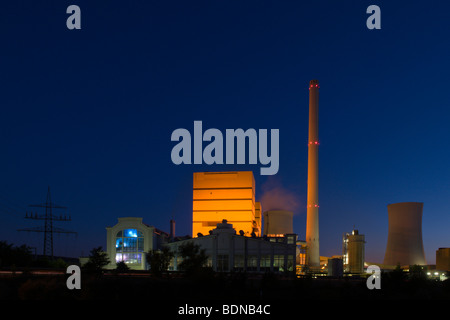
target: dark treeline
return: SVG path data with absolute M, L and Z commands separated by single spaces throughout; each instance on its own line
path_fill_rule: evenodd
M 15 246 L 4 241 L 0 241 L 0 270 L 25 270 L 36 268 L 45 268 L 60 269 L 65 268 L 77 260 L 73 259 L 55 257 L 53 259 L 43 256 L 34 255 L 31 248 L 25 245 Z
M 68 290 L 66 283 L 69 275 L 64 273 L 49 275 L 36 274 L 27 270 L 40 264 L 42 268 L 64 268 L 68 262 L 61 260 L 45 260 L 37 261 L 31 254 L 29 248 L 22 246 L 16 247 L 0 241 L 0 270 L 13 270 L 12 266 L 23 272 L 17 274 L 5 273 L 0 275 L 0 300 L 129 300 L 176 301 L 231 300 L 244 302 L 251 300 L 271 300 L 275 301 L 321 299 L 341 300 L 345 299 L 366 300 L 445 299 L 450 300 L 450 279 L 443 281 L 428 278 L 422 268 L 410 268 L 410 273 L 399 269 L 381 274 L 381 289 L 367 289 L 366 278 L 348 277 L 339 278 L 321 277 L 316 279 L 307 276 L 302 278 L 271 273 L 259 274 L 241 272 L 229 273 L 214 272 L 211 268 L 202 266 L 206 259 L 204 253 L 196 247 L 188 246 L 181 248 L 184 259 L 183 272 L 167 272 L 168 259 L 172 253 L 151 251 L 147 253 L 147 259 L 154 270 L 138 271 L 130 270 L 125 263 L 118 263 L 116 270 L 103 270 L 109 262 L 107 254 L 99 247 L 92 250 L 88 263 L 81 268 L 81 289 Z
M 348 278 L 334 279 L 324 277 L 319 279 L 305 278 L 288 278 L 269 273 L 260 275 L 241 273 L 216 273 L 206 269 L 197 275 L 188 275 L 181 273 L 169 273 L 159 276 L 136 272 L 119 273 L 115 272 L 104 273 L 100 276 L 94 273 L 82 272 L 81 279 L 81 289 L 69 290 L 66 285 L 67 275 L 44 275 L 24 274 L 8 277 L 0 276 L 0 300 L 142 300 L 163 301 L 168 299 L 176 301 L 193 300 L 201 301 L 206 300 L 227 300 L 231 299 L 240 301 L 265 299 L 270 300 L 325 299 L 340 300 L 344 299 L 367 300 L 398 300 L 415 299 L 432 300 L 437 299 L 450 300 L 450 280 L 438 281 L 427 279 L 415 279 L 401 278 L 386 274 L 382 274 L 381 289 L 368 290 L 365 279 Z

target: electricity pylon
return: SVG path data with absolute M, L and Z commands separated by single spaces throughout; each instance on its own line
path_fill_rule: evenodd
M 26 219 L 41 220 L 45 220 L 44 226 L 22 229 L 17 230 L 19 231 L 36 232 L 40 232 L 44 233 L 44 240 L 43 255 L 53 257 L 53 233 L 57 233 L 76 234 L 76 232 L 66 230 L 53 226 L 53 221 L 71 221 L 71 217 L 63 216 L 57 216 L 52 213 L 52 209 L 67 209 L 66 207 L 60 206 L 55 204 L 51 202 L 51 198 L 50 187 L 48 187 L 47 199 L 45 203 L 33 205 L 29 205 L 29 207 L 36 207 L 45 208 L 45 214 L 39 215 L 36 213 L 28 215 L 28 211 L 25 217 Z

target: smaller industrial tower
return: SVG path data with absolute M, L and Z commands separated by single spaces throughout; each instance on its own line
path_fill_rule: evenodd
M 264 212 L 264 220 L 263 218 L 264 223 L 263 234 L 266 236 L 283 236 L 287 234 L 293 234 L 293 212 L 285 210 L 270 210 Z
M 354 229 L 351 233 L 345 233 L 343 237 L 343 257 L 344 271 L 354 274 L 360 274 L 364 272 L 365 248 L 365 235 L 359 234 L 358 230 Z

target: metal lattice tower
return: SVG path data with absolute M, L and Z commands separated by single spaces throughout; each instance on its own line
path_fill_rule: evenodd
M 57 233 L 76 234 L 76 232 L 66 230 L 53 226 L 53 221 L 71 221 L 71 217 L 63 216 L 62 215 L 58 216 L 54 215 L 52 209 L 67 209 L 67 207 L 60 206 L 55 204 L 51 202 L 51 198 L 50 187 L 48 187 L 47 198 L 45 203 L 33 205 L 29 205 L 29 207 L 36 207 L 45 208 L 45 214 L 39 215 L 36 213 L 28 215 L 27 211 L 25 218 L 29 219 L 38 220 L 44 220 L 44 226 L 35 227 L 33 228 L 19 229 L 18 231 L 36 232 L 40 232 L 44 233 L 44 238 L 43 255 L 53 257 L 53 233 Z

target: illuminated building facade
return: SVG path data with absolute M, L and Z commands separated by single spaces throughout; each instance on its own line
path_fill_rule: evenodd
M 250 170 L 243 172 L 202 172 L 194 173 L 193 180 L 193 215 L 192 236 L 196 238 L 199 234 L 207 235 L 224 219 L 231 223 L 240 234 L 241 230 L 245 236 L 252 236 L 253 233 L 258 238 L 261 234 L 261 204 L 255 201 L 255 183 L 253 174 Z
M 359 234 L 358 230 L 353 230 L 352 233 L 345 233 L 343 237 L 343 259 L 344 271 L 354 274 L 360 274 L 364 272 L 365 248 L 365 235 Z
M 450 248 L 439 248 L 436 252 L 436 270 L 446 271 L 450 271 Z
M 175 255 L 170 264 L 169 270 L 177 271 L 181 258 L 178 253 L 178 248 L 190 240 L 201 247 L 208 256 L 208 261 L 207 265 L 217 272 L 243 271 L 248 272 L 290 272 L 294 273 L 296 269 L 295 263 L 297 247 L 297 234 L 288 234 L 282 237 L 249 237 L 238 234 L 231 224 L 224 220 L 213 229 L 211 233 L 207 235 L 185 240 L 172 242 L 168 244 L 171 250 Z
M 140 270 L 144 270 L 148 269 L 145 256 L 148 251 L 159 248 L 168 241 L 169 235 L 164 232 L 159 230 L 152 226 L 147 225 L 142 222 L 142 218 L 132 217 L 118 218 L 118 223 L 112 227 L 107 227 L 107 252 L 110 262 L 106 268 L 111 269 L 115 269 L 118 262 L 124 261 L 130 269 Z
M 305 274 L 306 260 L 307 245 L 306 241 L 302 240 L 297 240 L 296 267 L 296 273 L 299 274 Z

